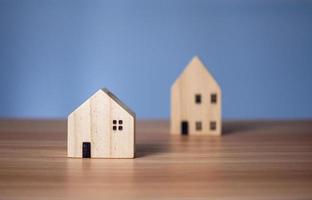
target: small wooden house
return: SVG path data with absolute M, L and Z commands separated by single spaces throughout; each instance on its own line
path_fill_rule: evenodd
M 68 157 L 89 158 L 134 158 L 135 150 L 135 114 L 113 94 L 105 88 L 99 90 L 68 116 Z
M 209 72 L 198 57 L 194 57 L 171 87 L 171 125 L 170 130 L 172 134 L 180 134 L 185 135 L 189 134 L 200 135 L 221 135 L 221 89 L 220 87 L 214 78 Z

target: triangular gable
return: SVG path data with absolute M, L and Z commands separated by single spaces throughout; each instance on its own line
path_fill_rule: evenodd
M 190 70 L 192 70 L 192 68 L 195 68 L 200 67 L 210 78 L 211 79 L 215 82 L 217 86 L 219 86 L 218 82 L 216 80 L 213 75 L 207 68 L 198 56 L 194 56 L 192 59 L 187 65 L 175 81 L 173 85 L 174 86 L 181 78 L 183 76 Z
M 106 94 L 112 99 L 122 108 L 132 116 L 135 117 L 135 113 L 128 107 L 116 96 L 110 91 L 106 88 L 103 88 L 101 89 L 96 92 L 90 97 L 86 100 L 73 111 L 68 115 L 70 115 L 74 113 L 84 106 L 89 100 L 91 98 L 95 95 L 97 95 L 98 92 L 104 92 Z
M 105 88 L 100 89 L 104 92 L 111 98 L 126 111 L 132 116 L 135 117 L 135 113 L 127 106 L 116 96 L 110 91 L 106 88 Z

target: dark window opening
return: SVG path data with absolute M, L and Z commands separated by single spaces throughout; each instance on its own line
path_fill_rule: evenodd
M 211 102 L 212 104 L 216 104 L 217 102 L 217 94 L 213 93 L 215 94 L 211 94 Z
M 201 95 L 200 94 L 196 94 L 195 97 L 195 102 L 196 104 L 200 104 L 201 102 Z
M 188 122 L 186 121 L 182 121 L 181 124 L 181 134 L 184 135 L 188 135 Z
M 210 130 L 216 130 L 216 122 L 215 121 L 211 121 L 210 124 Z
M 202 125 L 201 121 L 197 121 L 195 124 L 195 127 L 197 131 L 201 131 L 202 129 Z
M 82 147 L 82 157 L 85 158 L 91 158 L 91 143 L 89 142 L 83 142 Z
M 114 120 L 112 121 L 113 123 L 112 129 L 115 131 L 118 131 L 116 130 L 121 131 L 123 130 L 123 120 Z M 118 126 L 117 124 L 118 121 Z

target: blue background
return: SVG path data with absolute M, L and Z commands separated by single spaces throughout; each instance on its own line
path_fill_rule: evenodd
M 130 1 L 82 1 L 0 0 L 0 117 L 20 117 L 49 118 L 64 117 L 101 87 L 106 86 L 137 113 L 138 118 L 169 118 L 169 108 L 170 86 L 193 56 L 198 54 L 219 82 L 223 90 L 223 117 L 227 119 L 288 118 L 312 118 L 312 1 L 288 0 L 226 0 L 204 1 L 193 0 L 157 1 L 140 0 Z

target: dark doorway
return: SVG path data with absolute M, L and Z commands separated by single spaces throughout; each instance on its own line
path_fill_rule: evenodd
M 188 129 L 188 122 L 186 121 L 182 121 L 181 124 L 181 134 L 184 135 L 188 135 L 189 130 Z
M 85 158 L 91 158 L 91 143 L 89 142 L 83 142 L 82 149 L 82 157 Z

